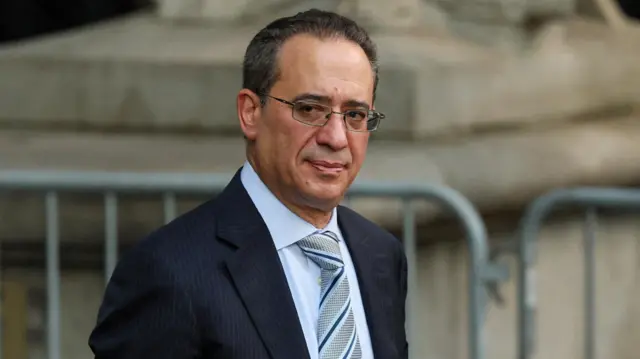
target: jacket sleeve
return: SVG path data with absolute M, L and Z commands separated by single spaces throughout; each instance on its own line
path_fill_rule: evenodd
M 119 262 L 108 284 L 98 315 L 97 323 L 89 338 L 89 345 L 96 359 L 137 359 L 141 358 L 168 359 L 189 359 L 198 357 L 200 348 L 197 326 L 193 309 L 188 294 L 180 288 L 173 273 L 158 256 L 148 251 L 135 249 Z

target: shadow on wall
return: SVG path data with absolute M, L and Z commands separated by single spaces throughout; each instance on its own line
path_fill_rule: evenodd
M 618 4 L 619 4 L 622 11 L 628 16 L 632 18 L 640 20 L 640 1 L 636 0 L 618 0 Z
M 0 0 L 0 44 L 69 29 L 81 26 L 122 15 L 144 8 L 153 6 L 153 0 Z

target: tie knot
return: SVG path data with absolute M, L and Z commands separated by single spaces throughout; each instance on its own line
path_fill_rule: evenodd
M 329 231 L 321 233 L 316 233 L 308 236 L 297 242 L 297 243 L 307 257 L 314 261 L 319 266 L 323 269 L 334 270 L 343 267 L 343 263 L 337 236 L 333 233 Z

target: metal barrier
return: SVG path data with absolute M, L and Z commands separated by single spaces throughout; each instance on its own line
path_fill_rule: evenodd
M 554 209 L 576 206 L 585 209 L 584 246 L 585 261 L 584 290 L 584 312 L 586 324 L 584 334 L 584 351 L 585 359 L 595 359 L 595 344 L 596 340 L 595 331 L 596 316 L 595 309 L 595 265 L 594 248 L 598 209 L 627 209 L 640 210 L 640 190 L 605 188 L 578 188 L 557 190 L 540 197 L 529 206 L 521 223 L 518 252 L 519 259 L 518 282 L 518 359 L 532 359 L 535 347 L 535 318 L 536 310 L 535 287 L 535 264 L 537 253 L 537 240 L 539 230 L 543 222 Z
M 176 196 L 214 194 L 222 190 L 229 182 L 230 176 L 201 174 L 117 173 L 26 171 L 0 171 L 0 190 L 42 191 L 45 195 L 46 225 L 46 260 L 48 301 L 47 306 L 47 328 L 60 328 L 60 291 L 59 246 L 60 241 L 59 192 L 81 192 L 104 193 L 105 237 L 105 280 L 109 278 L 117 262 L 118 240 L 117 227 L 118 195 L 129 193 L 154 193 L 163 194 L 165 223 L 176 217 Z M 406 249 L 409 271 L 408 313 L 417 311 L 416 220 L 412 202 L 416 198 L 436 201 L 451 211 L 460 222 L 466 234 L 470 253 L 468 275 L 468 303 L 469 325 L 468 332 L 469 354 L 471 359 L 485 359 L 484 338 L 482 328 L 487 300 L 485 287 L 507 279 L 508 275 L 505 268 L 490 263 L 488 257 L 488 246 L 485 227 L 478 213 L 467 199 L 450 188 L 428 185 L 356 182 L 349 190 L 348 197 L 393 197 L 403 201 L 403 242 Z M 48 359 L 60 359 L 60 330 L 47 330 Z M 419 342 L 413 317 L 408 314 L 409 337 L 411 342 Z M 413 352 L 413 359 L 418 356 Z

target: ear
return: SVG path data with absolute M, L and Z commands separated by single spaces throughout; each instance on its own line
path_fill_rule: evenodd
M 237 96 L 237 112 L 241 128 L 246 138 L 252 141 L 256 138 L 258 131 L 258 127 L 262 110 L 260 99 L 255 93 L 247 89 L 241 89 Z

